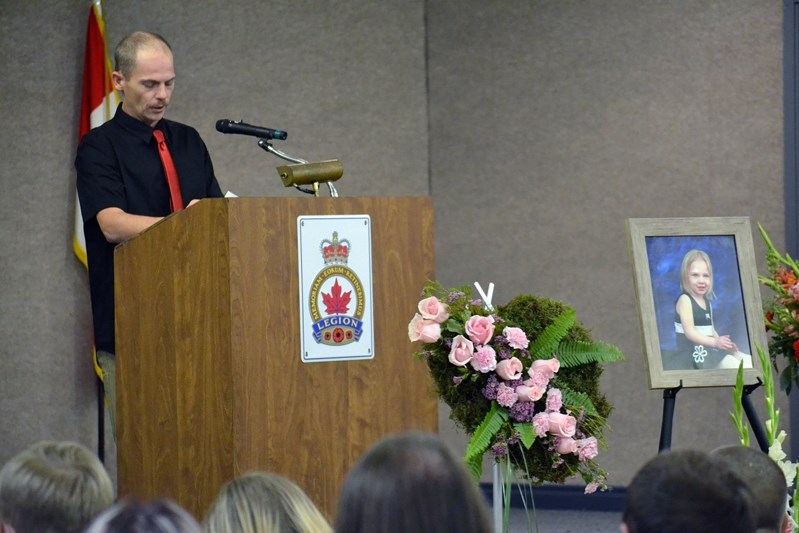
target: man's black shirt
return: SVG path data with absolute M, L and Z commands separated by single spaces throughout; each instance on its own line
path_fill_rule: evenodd
M 113 119 L 87 133 L 79 145 L 75 165 L 77 172 L 77 189 L 83 217 L 88 259 L 92 308 L 96 349 L 114 353 L 114 275 L 113 252 L 115 244 L 107 242 L 95 217 L 104 208 L 117 207 L 129 214 L 161 217 L 170 214 L 170 194 L 151 127 L 126 114 L 120 104 Z M 155 127 L 163 132 L 178 173 L 182 198 L 187 205 L 192 199 L 222 196 L 206 146 L 195 129 L 163 118 Z

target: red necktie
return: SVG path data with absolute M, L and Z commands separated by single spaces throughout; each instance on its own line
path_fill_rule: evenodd
M 153 134 L 158 144 L 158 149 L 166 177 L 170 192 L 170 207 L 172 212 L 179 211 L 184 209 L 184 205 L 179 185 L 179 181 L 177 171 L 166 143 L 163 134 L 160 130 L 154 129 Z

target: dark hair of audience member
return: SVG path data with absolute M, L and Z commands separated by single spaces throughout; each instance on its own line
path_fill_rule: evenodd
M 95 519 L 85 533 L 201 533 L 200 527 L 196 520 L 189 513 L 176 503 L 167 499 L 159 499 L 148 503 L 144 503 L 133 500 L 123 500 L 110 508 Z
M 650 460 L 637 472 L 627 490 L 623 516 L 623 525 L 629 533 L 708 533 L 713 532 L 736 533 L 752 533 L 756 530 L 753 498 L 744 481 L 734 474 L 724 462 L 712 458 L 708 453 L 692 450 L 676 450 L 662 453 Z
M 326 519 L 300 487 L 289 480 L 276 474 L 257 472 L 253 472 L 234 479 L 223 486 L 207 514 L 202 525 L 204 531 L 211 533 L 327 533 L 332 531 Z
M 114 499 L 113 485 L 104 467 L 97 456 L 87 448 L 75 442 L 63 441 L 41 441 L 31 446 L 10 459 L 0 471 L 0 532 L 7 526 L 17 533 L 80 533 L 101 512 L 112 504 Z
M 492 530 L 486 503 L 464 466 L 437 436 L 423 433 L 412 433 L 385 438 L 369 449 L 349 473 L 342 491 L 334 530 L 340 533 L 449 533 L 455 531 L 462 533 L 487 533 Z
M 780 531 L 785 520 L 788 497 L 787 484 L 784 473 L 774 460 L 761 450 L 737 445 L 719 447 L 711 452 L 712 456 L 725 462 L 748 486 L 753 496 L 756 513 L 757 524 L 758 530 Z

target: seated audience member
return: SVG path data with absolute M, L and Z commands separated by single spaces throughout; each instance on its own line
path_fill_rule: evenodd
M 160 499 L 149 503 L 143 503 L 132 500 L 126 500 L 119 503 L 110 508 L 97 517 L 86 531 L 86 533 L 200 533 L 201 529 L 196 520 L 185 510 L 176 503 L 167 499 Z
M 85 447 L 75 442 L 42 441 L 31 446 L 8 461 L 0 471 L 0 532 L 33 533 L 81 533 L 92 519 L 112 504 L 114 499 L 114 488 L 105 468 L 95 454 Z
M 202 525 L 205 532 L 212 533 L 328 533 L 332 531 L 326 519 L 306 494 L 296 484 L 276 474 L 254 472 L 242 476 L 229 482 L 222 487 L 215 501 L 212 505 Z
M 627 490 L 621 528 L 622 533 L 752 533 L 756 531 L 753 497 L 746 485 L 723 461 L 711 457 L 708 453 L 691 450 L 679 450 L 662 453 L 650 460 L 637 472 Z
M 758 531 L 771 532 L 792 531 L 791 519 L 786 513 L 788 498 L 787 483 L 781 468 L 768 455 L 757 449 L 736 445 L 719 447 L 711 452 L 712 456 L 725 462 L 748 486 L 753 496 Z
M 461 461 L 449 450 L 441 439 L 432 434 L 412 433 L 385 438 L 368 450 L 348 475 L 341 493 L 335 528 L 338 533 L 451 533 L 487 533 L 492 531 L 488 510 L 486 503 Z

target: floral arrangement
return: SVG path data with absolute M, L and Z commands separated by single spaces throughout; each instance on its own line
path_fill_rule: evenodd
M 600 364 L 625 359 L 616 346 L 592 341 L 589 331 L 576 321 L 574 310 L 557 301 L 522 294 L 495 310 L 472 296 L 470 288 L 446 289 L 436 282 L 428 282 L 415 315 L 409 325 L 409 339 L 423 342 L 416 356 L 426 361 L 441 399 L 451 407 L 451 418 L 471 436 L 464 459 L 475 478 L 481 477 L 483 455 L 490 450 L 496 462 L 506 462 L 534 484 L 558 482 L 580 475 L 586 483 L 586 493 L 607 489 L 606 473 L 594 462 L 600 448 L 606 448 L 604 433 L 612 406 L 599 390 Z
M 787 254 L 783 255 L 778 252 L 762 226 L 758 225 L 761 234 L 767 246 L 766 262 L 769 276 L 759 276 L 760 281 L 774 292 L 773 298 L 765 303 L 765 321 L 767 330 L 771 333 L 769 340 L 769 353 L 773 366 L 779 373 L 780 387 L 789 394 L 794 383 L 799 383 L 799 321 L 799 264 Z

